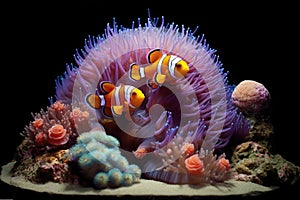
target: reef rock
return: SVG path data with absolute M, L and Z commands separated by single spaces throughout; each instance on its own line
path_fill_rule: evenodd
M 245 140 L 255 142 L 269 149 L 270 150 L 272 146 L 272 137 L 274 133 L 274 129 L 271 118 L 268 116 L 267 116 L 263 118 L 257 117 L 255 117 L 251 116 L 253 117 L 248 117 L 250 125 L 250 130 L 248 134 L 245 138 Z
M 290 185 L 295 184 L 299 180 L 300 176 L 300 167 L 295 165 L 288 161 L 278 154 L 273 155 L 267 148 L 256 142 L 249 141 L 238 145 L 234 151 L 232 158 L 232 165 L 237 174 L 233 177 L 237 180 L 244 181 L 248 181 L 263 185 L 269 186 L 273 186 Z

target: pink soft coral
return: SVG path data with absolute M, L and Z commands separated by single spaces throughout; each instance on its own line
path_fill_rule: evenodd
M 32 149 L 32 153 L 36 155 L 55 149 L 55 150 L 68 148 L 73 145 L 76 141 L 76 139 L 80 133 L 91 129 L 90 124 L 90 116 L 85 106 L 75 106 L 72 109 L 72 105 L 63 103 L 60 101 L 56 101 L 49 106 L 45 112 L 42 108 L 39 113 L 32 114 L 34 120 L 30 122 L 28 126 L 25 126 L 25 130 L 21 133 L 29 143 Z

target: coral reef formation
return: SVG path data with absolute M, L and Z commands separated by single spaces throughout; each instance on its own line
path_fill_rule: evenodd
M 52 150 L 67 149 L 75 143 L 78 136 L 79 132 L 91 129 L 90 128 L 90 115 L 88 111 L 87 106 L 83 105 L 74 106 L 74 108 L 69 104 L 62 103 L 61 101 L 52 102 L 45 112 L 42 108 L 39 113 L 32 114 L 34 120 L 27 125 L 24 130 L 21 134 L 28 143 L 27 144 L 31 154 L 36 155 L 48 152 Z M 23 153 L 28 155 L 28 151 Z M 21 152 L 20 156 L 23 157 L 24 156 Z
M 246 80 L 239 83 L 235 88 L 232 94 L 232 100 L 234 105 L 246 116 L 249 121 L 250 127 L 249 133 L 245 138 L 246 141 L 232 148 L 234 149 L 231 158 L 232 166 L 236 173 L 234 177 L 236 180 L 249 181 L 263 185 L 291 185 L 296 183 L 300 178 L 300 167 L 295 165 L 283 158 L 280 154 L 272 152 L 272 141 L 274 133 L 274 128 L 272 123 L 272 119 L 269 112 L 271 100 L 271 96 L 263 84 L 252 80 Z
M 49 181 L 60 182 L 76 182 L 76 177 L 68 171 L 70 170 L 67 157 L 69 148 L 75 144 L 78 136 L 83 131 L 90 130 L 91 128 L 90 120 L 92 119 L 87 108 L 87 106 L 78 104 L 73 106 L 70 104 L 66 104 L 59 101 L 53 102 L 53 99 L 50 99 L 50 106 L 48 106 L 46 110 L 41 109 L 40 113 L 32 113 L 33 120 L 29 124 L 25 126 L 24 130 L 21 134 L 24 138 L 24 139 L 17 149 L 14 158 L 16 162 L 13 169 L 13 176 L 23 175 L 28 180 L 39 183 L 43 183 Z
M 126 28 L 118 26 L 114 20 L 112 27 L 108 24 L 103 36 L 88 38 L 83 50 L 75 54 L 76 65 L 67 65 L 66 72 L 57 78 L 55 97 L 50 98 L 50 106 L 33 115 L 34 120 L 27 125 L 22 133 L 24 140 L 17 150 L 15 158 L 16 162 L 13 170 L 14 176 L 24 175 L 30 181 L 42 183 L 49 181 L 66 182 L 91 186 L 97 189 L 114 188 L 133 185 L 143 178 L 151 179 L 173 184 L 186 184 L 201 185 L 222 183 L 232 178 L 239 180 L 255 182 L 262 185 L 279 184 L 292 184 L 298 180 L 299 168 L 278 155 L 272 155 L 269 150 L 273 128 L 270 118 L 265 114 L 271 97 L 268 90 L 260 83 L 248 79 L 235 86 L 229 83 L 225 72 L 214 50 L 207 45 L 203 37 L 195 36 L 195 32 L 173 23 L 165 25 L 164 18 L 159 26 L 159 19 L 149 18 L 143 27 L 140 20 L 137 27 Z

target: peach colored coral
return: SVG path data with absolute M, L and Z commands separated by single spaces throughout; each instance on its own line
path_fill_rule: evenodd
M 39 133 L 35 135 L 35 141 L 37 145 L 44 145 L 46 142 L 46 137 L 44 133 L 43 132 L 39 132 Z
M 218 161 L 218 166 L 220 169 L 221 171 L 221 169 L 228 170 L 230 169 L 230 165 L 229 160 L 224 158 L 220 158 Z
M 67 143 L 69 138 L 67 134 L 66 135 L 66 130 L 63 126 L 59 124 L 56 124 L 52 126 L 48 131 L 49 143 L 52 145 L 62 145 Z
M 56 111 L 63 111 L 65 108 L 65 104 L 61 103 L 63 102 L 57 101 L 52 104 L 52 108 Z
M 194 175 L 199 175 L 203 173 L 204 171 L 203 165 L 203 161 L 201 161 L 198 154 L 195 154 L 191 156 L 185 160 L 185 166 L 189 174 Z
M 252 80 L 245 80 L 241 82 L 235 87 L 235 88 L 232 94 L 232 103 L 242 111 L 244 111 L 256 113 L 262 111 L 267 104 L 270 98 L 270 95 L 268 91 L 263 84 L 260 83 Z
M 181 150 L 183 153 L 183 155 L 188 156 L 189 156 L 195 153 L 195 149 L 194 144 L 190 143 L 186 143 L 182 146 Z
M 32 123 L 35 128 L 41 128 L 44 124 L 44 120 L 42 119 L 36 119 L 36 120 L 32 122 Z
M 87 120 L 89 116 L 89 113 L 86 111 L 82 111 L 78 108 L 74 108 L 71 113 L 70 116 L 70 118 L 76 122 L 81 122 L 79 121 Z

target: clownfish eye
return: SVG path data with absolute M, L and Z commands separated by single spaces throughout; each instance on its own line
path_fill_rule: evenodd
M 180 64 L 175 64 L 175 67 L 179 68 L 183 66 Z
M 138 94 L 136 92 L 132 92 L 132 96 L 136 96 Z

